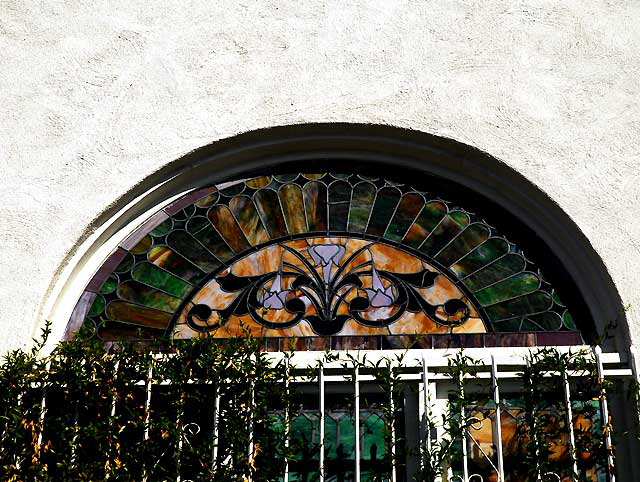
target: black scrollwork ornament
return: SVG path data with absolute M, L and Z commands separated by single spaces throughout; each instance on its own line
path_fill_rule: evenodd
M 419 290 L 432 287 L 440 274 L 426 269 L 416 273 L 397 273 L 377 269 L 373 260 L 354 266 L 354 260 L 366 250 L 371 257 L 368 245 L 357 250 L 342 262 L 347 250 L 343 245 L 313 245 L 307 248 L 310 261 L 302 254 L 289 246 L 281 245 L 283 252 L 290 253 L 299 260 L 300 266 L 281 261 L 279 270 L 256 276 L 237 276 L 231 273 L 216 279 L 222 291 L 238 294 L 226 308 L 213 309 L 203 304 L 197 304 L 189 310 L 186 317 L 188 326 L 197 332 L 207 332 L 217 329 L 233 316 L 239 317 L 248 315 L 256 322 L 267 329 L 286 329 L 294 326 L 304 319 L 308 322 L 316 334 L 326 336 L 339 333 L 348 319 L 352 319 L 365 326 L 379 328 L 388 326 L 399 320 L 407 312 L 423 312 L 438 324 L 452 327 L 462 325 L 470 317 L 470 310 L 466 303 L 458 299 L 451 299 L 441 305 L 433 305 L 426 301 Z M 285 321 L 274 321 L 265 317 L 272 310 L 289 314 Z M 382 318 L 367 317 L 367 313 L 381 308 L 389 308 L 390 314 Z M 347 295 L 354 290 L 360 294 L 347 301 Z M 341 306 L 346 306 L 347 314 L 339 313 Z

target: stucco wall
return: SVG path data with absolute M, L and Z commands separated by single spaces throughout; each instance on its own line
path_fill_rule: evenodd
M 0 352 L 27 343 L 41 325 L 50 286 L 65 257 L 96 216 L 145 177 L 185 153 L 213 141 L 253 129 L 293 123 L 334 121 L 391 124 L 449 137 L 482 149 L 512 166 L 545 191 L 576 221 L 604 260 L 630 313 L 636 335 L 640 337 L 640 193 L 638 189 L 640 122 L 640 5 L 636 2 L 542 2 L 366 1 L 134 2 L 0 2 L 0 217 L 3 226 L 0 232 Z

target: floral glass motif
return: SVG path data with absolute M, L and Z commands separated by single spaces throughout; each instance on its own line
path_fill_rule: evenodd
M 172 335 L 189 338 L 205 332 L 224 337 L 239 333 L 242 327 L 262 336 L 350 335 L 559 331 L 576 331 L 575 323 L 556 292 L 522 251 L 482 219 L 430 193 L 402 184 L 355 174 L 321 173 L 265 176 L 193 191 L 153 216 L 116 249 L 94 276 L 77 306 L 69 325 L 70 334 L 86 323 L 104 340 Z

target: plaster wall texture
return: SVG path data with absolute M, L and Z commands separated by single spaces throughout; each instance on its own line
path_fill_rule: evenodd
M 640 3 L 633 1 L 572 1 L 568 2 L 512 1 L 333 1 L 315 2 L 254 0 L 250 2 L 166 1 L 25 2 L 4 0 L 0 2 L 0 211 L 3 226 L 0 230 L 0 352 L 30 343 L 43 321 L 52 280 L 96 216 L 151 173 L 195 148 L 245 131 L 278 125 L 312 122 L 352 122 L 389 124 L 452 138 L 490 153 L 524 175 L 556 201 L 580 227 L 603 259 L 629 311 L 635 339 L 640 341 L 640 194 L 638 188 L 640 159 Z

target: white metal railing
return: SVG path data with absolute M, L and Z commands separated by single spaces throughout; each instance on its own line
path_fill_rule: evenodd
M 399 381 L 415 388 L 417 400 L 415 413 L 404 413 L 405 420 L 416 422 L 406 429 L 417 429 L 419 442 L 418 466 L 424 468 L 426 454 L 430 452 L 435 441 L 445 436 L 432 423 L 448 409 L 447 389 L 455 382 L 448 370 L 450 359 L 460 350 L 412 350 L 338 351 L 329 353 L 305 351 L 293 353 L 288 360 L 287 369 L 290 373 L 286 390 L 295 390 L 301 384 L 316 384 L 318 401 L 319 445 L 317 474 L 319 482 L 327 482 L 325 432 L 328 385 L 346 387 L 352 391 L 354 443 L 353 473 L 355 482 L 361 482 L 361 393 L 364 386 L 378 380 L 373 367 L 395 370 Z M 469 348 L 462 352 L 476 362 L 477 373 L 462 376 L 461 383 L 469 380 L 484 381 L 490 388 L 490 396 L 494 409 L 493 417 L 497 422 L 492 425 L 492 435 L 495 446 L 495 458 L 488 455 L 472 434 L 473 424 L 462 433 L 462 469 L 460 475 L 446 469 L 439 481 L 474 482 L 488 482 L 479 474 L 470 473 L 468 444 L 474 444 L 495 472 L 498 482 L 506 482 L 501 420 L 503 407 L 502 384 L 517 383 L 526 364 L 526 356 L 536 349 L 528 348 L 497 348 L 489 349 Z M 623 363 L 618 353 L 604 353 L 597 347 L 593 353 L 599 379 L 632 379 L 640 386 L 640 358 L 635 347 L 631 347 L 629 360 Z M 560 377 L 562 381 L 568 452 L 572 460 L 573 472 L 578 473 L 575 455 L 576 441 L 573 424 L 572 379 L 582 376 L 581 371 L 566 371 L 562 373 L 544 373 L 545 377 Z M 219 460 L 220 405 L 225 383 L 199 380 L 184 380 L 185 384 L 207 384 L 213 386 L 213 441 L 211 455 L 214 466 L 230 462 Z M 148 368 L 145 379 L 138 382 L 144 389 L 144 419 L 143 444 L 150 441 L 150 415 L 153 410 L 154 387 L 169 384 L 166 380 L 154 379 L 153 360 Z M 392 465 L 389 472 L 389 481 L 394 482 L 404 479 L 396 463 L 396 444 L 398 436 L 394 422 L 390 428 Z M 615 482 L 613 449 L 610 431 L 605 429 L 604 434 L 608 457 L 605 469 L 608 482 Z M 601 389 L 599 396 L 601 415 L 604 424 L 608 424 L 609 410 L 606 393 Z M 568 480 L 556 474 L 542 472 L 537 476 L 539 481 Z M 253 420 L 249 419 L 249 434 L 248 456 L 253 457 Z M 41 421 L 45 421 L 47 388 L 42 386 Z M 291 466 L 286 460 L 282 477 L 283 482 L 291 482 Z M 588 347 L 558 347 L 558 352 L 574 352 L 591 349 Z M 284 358 L 284 353 L 265 353 L 275 363 Z M 286 430 L 289 431 L 291 414 L 287 411 L 285 415 Z M 143 467 L 143 480 L 149 480 L 148 471 Z M 111 417 L 115 412 L 115 398 L 111 406 Z M 636 415 L 640 414 L 640 407 L 635 406 Z M 391 395 L 388 399 L 392 405 L 395 399 Z M 184 426 L 184 430 L 201 430 Z M 462 407 L 462 420 L 466 416 Z M 156 358 L 172 355 L 156 355 Z

